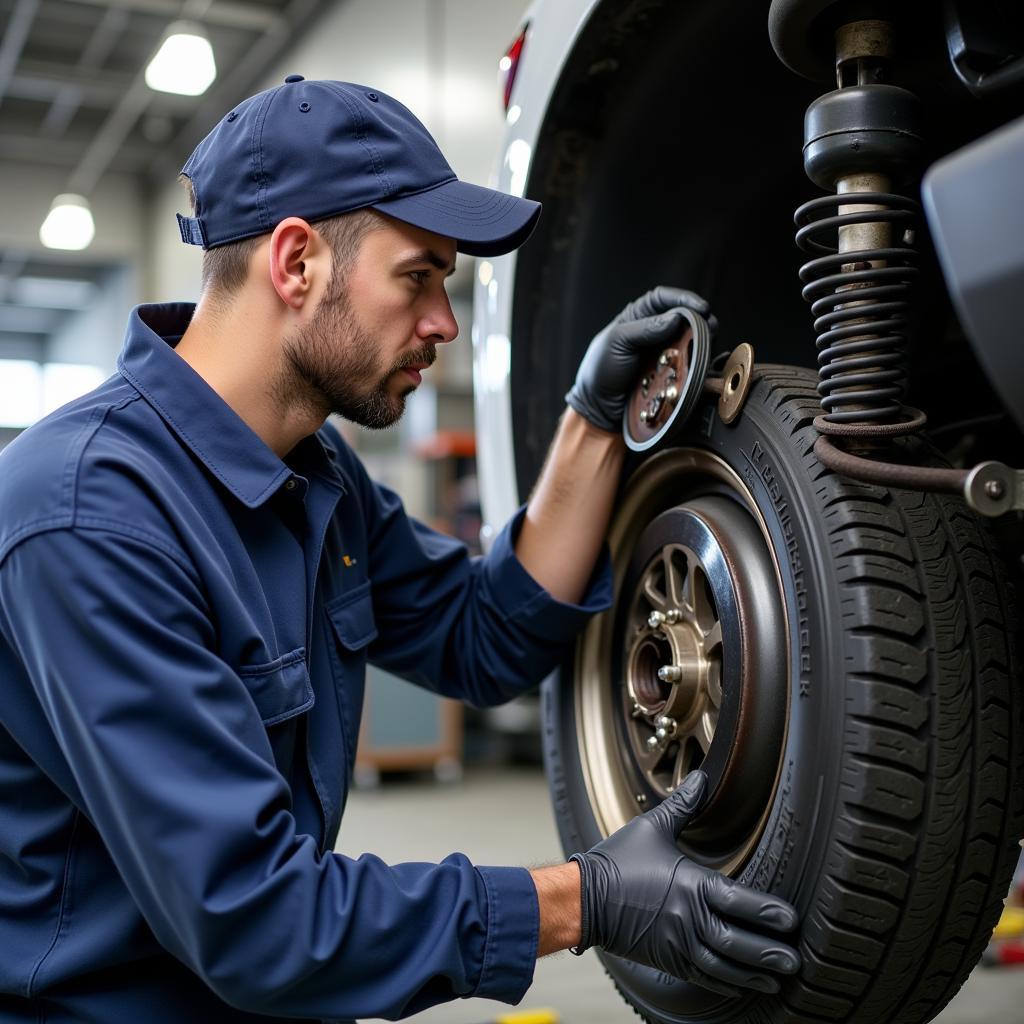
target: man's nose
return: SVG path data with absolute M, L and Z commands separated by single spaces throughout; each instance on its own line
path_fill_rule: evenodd
M 439 301 L 433 304 L 427 314 L 421 319 L 419 327 L 420 336 L 441 343 L 446 343 L 455 340 L 459 332 L 459 326 L 453 314 L 447 293 Z

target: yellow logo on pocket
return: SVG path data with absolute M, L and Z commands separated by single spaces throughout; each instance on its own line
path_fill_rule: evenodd
M 343 562 L 346 567 L 351 567 L 357 564 L 357 559 L 353 558 L 348 555 L 343 555 Z

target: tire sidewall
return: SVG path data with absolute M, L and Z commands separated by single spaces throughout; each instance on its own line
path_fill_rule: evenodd
M 843 722 L 844 666 L 838 575 L 830 549 L 824 510 L 827 492 L 815 481 L 824 473 L 798 428 L 805 420 L 792 407 L 770 409 L 771 389 L 755 380 L 742 415 L 727 426 L 719 418 L 711 401 L 702 402 L 680 444 L 706 449 L 721 458 L 743 479 L 763 519 L 778 569 L 785 608 L 787 636 L 778 640 L 788 644 L 789 702 L 786 733 L 774 797 L 760 842 L 737 878 L 761 890 L 773 892 L 794 903 L 802 916 L 810 905 L 836 810 Z M 603 838 L 589 803 L 581 766 L 575 723 L 573 667 L 570 662 L 544 683 L 543 714 L 545 763 L 561 840 L 567 854 L 587 849 Z M 674 1024 L 703 1019 L 716 1003 L 715 1022 L 747 1020 L 755 1006 L 770 1020 L 778 998 L 754 995 L 724 1004 L 669 976 L 599 953 L 606 969 L 629 1000 L 650 1020 Z

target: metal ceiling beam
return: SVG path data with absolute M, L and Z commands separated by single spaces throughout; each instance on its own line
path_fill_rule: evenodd
M 124 8 L 110 7 L 106 11 L 82 53 L 75 70 L 89 74 L 90 79 L 95 77 L 97 71 L 112 50 L 129 19 L 128 13 Z M 53 138 L 63 135 L 83 101 L 83 90 L 81 85 L 65 84 L 54 98 L 41 126 L 43 136 Z
M 68 191 L 88 195 L 115 156 L 138 119 L 157 95 L 145 84 L 145 66 L 143 66 L 97 133 L 69 180 Z M 213 0 L 125 0 L 115 1 L 134 10 L 141 9 L 140 4 L 171 8 L 173 16 L 208 22 L 245 14 L 247 27 L 251 27 L 251 16 L 254 12 L 250 8 Z M 256 45 L 238 64 L 248 65 L 253 57 L 253 50 L 260 51 L 260 44 L 269 39 L 287 38 L 287 33 L 280 30 L 290 24 L 289 15 L 293 8 L 315 6 L 316 0 L 293 0 L 283 18 L 277 14 L 262 20 L 263 33 Z M 231 80 L 238 69 L 237 64 L 227 82 Z M 71 0 L 91 3 L 95 0 Z
M 10 18 L 0 46 L 0 103 L 1 103 L 20 56 L 39 7 L 39 0 L 19 0 Z
M 242 28 L 260 31 L 283 27 L 284 22 L 279 14 L 242 3 L 232 2 L 228 0 L 214 0 L 202 14 L 202 22 L 234 28 Z M 69 0 L 69 2 L 102 7 L 116 7 L 145 14 L 161 16 L 173 20 L 183 16 L 181 0 Z
M 13 97 L 44 102 L 56 100 L 62 90 L 69 88 L 77 91 L 88 104 L 104 107 L 108 107 L 114 104 L 131 84 L 133 76 L 129 74 L 107 72 L 100 74 L 82 72 L 71 66 L 34 61 L 22 61 L 17 70 L 9 79 L 7 94 Z
M 10 80 L 8 94 L 13 97 L 45 102 L 56 101 L 64 89 L 74 89 L 82 96 L 82 103 L 108 109 L 121 99 L 127 89 L 131 88 L 136 76 L 130 73 L 104 71 L 47 62 L 22 60 Z M 168 93 L 160 93 L 155 96 L 163 107 L 175 110 L 191 110 L 195 103 L 195 98 Z
M 101 127 L 86 150 L 69 180 L 68 191 L 88 196 L 121 147 L 135 123 L 151 102 L 154 94 L 145 83 L 145 68 L 143 68 Z
M 74 170 L 81 160 L 86 141 L 80 138 L 43 138 L 35 134 L 3 130 L 0 134 L 0 148 L 4 161 L 43 164 Z M 147 170 L 153 158 L 153 147 L 139 144 L 127 144 L 118 150 L 118 169 L 127 172 L 138 172 Z

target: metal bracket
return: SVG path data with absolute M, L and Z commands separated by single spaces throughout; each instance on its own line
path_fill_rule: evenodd
M 970 507 L 981 514 L 990 517 L 996 517 L 1011 511 L 1024 511 L 1024 470 L 1014 469 L 996 461 L 987 461 L 977 465 L 969 472 L 963 488 L 964 497 Z
M 729 424 L 737 418 L 745 402 L 751 385 L 754 362 L 754 351 L 751 344 L 744 342 L 737 346 L 730 355 L 722 374 L 723 388 L 718 405 L 719 415 L 723 423 Z

